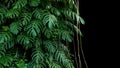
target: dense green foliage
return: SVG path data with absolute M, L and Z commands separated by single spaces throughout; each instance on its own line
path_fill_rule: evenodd
M 81 33 L 79 29 L 75 26 L 76 22 L 84 24 L 84 22 L 82 18 L 77 14 L 78 11 L 76 6 L 73 0 L 0 0 L 0 68 L 74 68 L 74 63 L 72 59 L 71 60 L 71 55 L 65 43 L 65 42 L 70 43 L 72 42 L 75 30 L 76 32 L 77 30 L 81 36 Z

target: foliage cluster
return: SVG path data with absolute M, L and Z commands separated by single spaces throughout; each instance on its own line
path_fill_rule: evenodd
M 68 48 L 67 49 L 66 42 L 70 44 L 73 40 L 74 32 L 77 31 L 81 36 L 81 31 L 75 26 L 75 22 L 81 23 L 84 24 L 84 22 L 82 18 L 77 14 L 78 11 L 76 6 L 73 0 L 0 0 L 0 68 L 74 68 L 74 63 L 71 58 L 71 55 Z

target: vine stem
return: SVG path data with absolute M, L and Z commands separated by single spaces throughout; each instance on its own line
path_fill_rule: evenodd
M 78 52 L 79 64 L 81 65 L 80 68 L 82 68 L 80 56 L 80 50 L 83 58 L 83 60 L 85 64 L 86 68 L 88 68 L 88 67 L 84 54 L 82 46 L 82 40 L 81 35 L 79 39 L 78 38 L 79 36 L 77 32 L 77 40 L 78 46 L 77 44 L 78 48 Z M 78 12 L 77 10 L 77 14 L 79 14 L 79 0 L 75 0 L 77 6 Z M 78 22 L 76 26 L 80 29 L 80 25 L 78 25 Z M 79 46 L 80 44 L 80 48 Z M 80 40 L 80 41 L 79 42 L 79 40 Z
M 80 45 L 81 51 L 83 58 L 86 68 L 88 68 L 88 67 L 84 54 L 82 46 L 82 39 L 80 35 Z
M 77 55 L 76 50 L 75 41 L 73 40 L 74 51 L 75 59 L 76 67 L 79 68 L 78 65 L 77 59 Z
M 82 68 L 82 64 L 81 60 L 80 49 L 79 44 L 80 46 L 79 38 L 78 31 L 76 32 L 77 40 L 77 51 L 78 55 L 77 53 L 78 59 L 79 68 Z M 77 12 L 78 16 L 79 14 L 79 0 L 76 0 Z M 77 21 L 76 25 L 79 29 L 79 25 Z

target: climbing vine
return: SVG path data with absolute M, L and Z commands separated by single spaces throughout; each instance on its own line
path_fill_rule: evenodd
M 75 68 L 73 59 L 71 57 L 70 49 L 67 47 L 74 46 L 69 44 L 72 43 L 73 43 L 74 38 L 72 37 L 75 36 L 74 32 L 78 32 L 77 33 L 80 37 L 82 34 L 76 23 L 79 24 L 81 23 L 84 24 L 84 20 L 79 16 L 77 7 L 74 1 L 72 0 L 0 0 L 0 68 Z

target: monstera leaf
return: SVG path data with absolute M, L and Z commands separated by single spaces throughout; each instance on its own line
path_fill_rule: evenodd
M 85 24 L 85 22 L 81 16 L 79 15 L 78 10 L 76 6 L 76 1 L 72 0 L 0 0 L 0 68 L 75 68 L 75 63 L 72 61 L 75 60 L 71 58 L 71 56 L 72 54 L 74 58 L 75 57 L 74 54 L 76 50 L 70 48 L 78 45 L 73 45 L 75 42 L 74 38 L 75 39 L 80 42 L 80 41 L 78 38 L 82 36 L 82 34 L 79 27 L 81 23 L 82 24 Z M 76 39 L 75 37 L 77 35 L 79 36 Z

